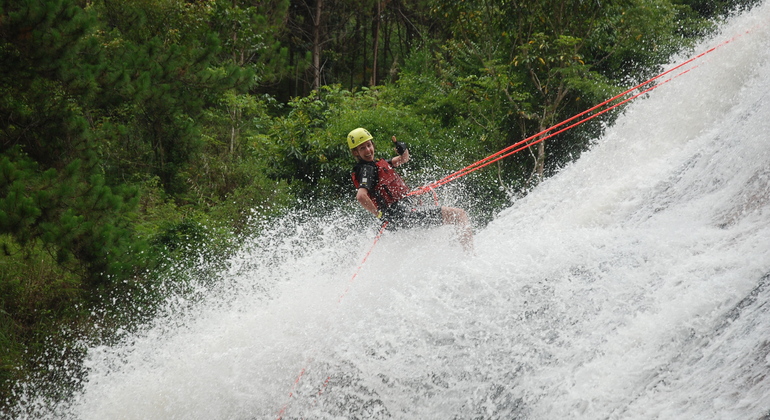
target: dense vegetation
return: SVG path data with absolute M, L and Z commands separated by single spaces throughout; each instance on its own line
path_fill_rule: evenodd
M 475 0 L 0 0 L 0 384 L 0 399 L 8 398 L 11 384 L 29 374 L 46 375 L 46 348 L 89 332 L 95 322 L 120 324 L 137 298 L 150 309 L 153 286 L 166 268 L 194 256 L 216 260 L 229 252 L 232 237 L 259 233 L 252 217 L 271 217 L 298 203 L 350 202 L 349 171 L 352 161 L 343 141 L 347 131 L 362 125 L 374 134 L 383 152 L 391 134 L 410 143 L 415 161 L 409 176 L 414 186 L 470 163 L 606 99 L 631 83 L 654 74 L 670 55 L 709 31 L 716 20 L 733 10 L 750 6 L 751 0 L 541 0 L 534 2 Z M 465 203 L 480 224 L 513 196 L 522 194 L 582 152 L 612 115 L 561 136 L 462 181 Z M 97 310 L 113 301 L 113 315 Z

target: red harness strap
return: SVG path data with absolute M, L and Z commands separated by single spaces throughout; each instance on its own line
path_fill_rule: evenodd
M 368 194 L 379 210 L 383 210 L 398 201 L 407 196 L 409 192 L 409 188 L 397 173 L 389 162 L 383 159 L 379 159 L 373 163 L 377 168 L 377 182 L 373 190 L 368 190 Z M 360 188 L 360 180 L 357 179 L 355 170 L 351 175 L 354 185 L 356 189 Z

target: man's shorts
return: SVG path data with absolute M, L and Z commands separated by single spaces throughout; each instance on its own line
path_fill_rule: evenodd
M 442 210 L 440 206 L 428 205 L 422 205 L 418 203 L 409 196 L 392 205 L 384 212 L 384 220 L 389 221 L 388 228 L 395 229 L 406 229 L 418 227 L 428 227 L 439 226 L 443 224 Z

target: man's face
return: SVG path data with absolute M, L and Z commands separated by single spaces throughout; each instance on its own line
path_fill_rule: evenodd
M 365 161 L 370 162 L 374 160 L 374 148 L 373 141 L 369 140 L 353 149 L 352 150 L 353 155 L 358 158 Z

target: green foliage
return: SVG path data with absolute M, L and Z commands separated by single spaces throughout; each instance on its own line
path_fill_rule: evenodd
M 340 104 L 349 100 L 353 95 L 349 92 L 342 90 L 338 87 L 324 87 L 319 100 L 315 94 L 304 98 L 297 98 L 289 103 L 290 112 L 286 115 L 273 119 L 269 128 L 269 136 L 264 138 L 265 151 L 274 158 L 269 164 L 268 170 L 271 177 L 296 184 L 297 180 L 308 187 L 300 187 L 300 193 L 304 195 L 310 194 L 315 187 L 328 186 L 328 181 L 342 176 L 342 162 L 346 157 L 347 151 L 343 141 L 347 132 L 343 134 L 329 132 L 328 127 L 330 121 L 339 117 Z
M 444 161 L 456 152 L 446 150 L 441 133 L 440 121 L 425 114 L 415 113 L 411 108 L 402 106 L 391 97 L 392 90 L 388 88 L 364 89 L 354 92 L 346 91 L 337 86 L 324 86 L 320 94 L 296 99 L 289 103 L 291 111 L 285 116 L 275 118 L 271 127 L 267 150 L 273 158 L 269 170 L 270 176 L 298 185 L 302 196 L 330 198 L 350 197 L 350 171 L 355 162 L 345 142 L 347 133 L 357 127 L 365 127 L 375 135 L 375 144 L 382 158 L 389 158 L 395 155 L 390 138 L 394 136 L 412 145 L 414 163 L 409 167 L 419 172 Z
M 9 396 L 7 393 L 10 387 L 2 385 L 22 379 L 27 369 L 21 369 L 28 361 L 44 351 L 46 338 L 60 333 L 62 321 L 78 318 L 85 298 L 79 276 L 62 266 L 48 251 L 40 239 L 21 247 L 10 235 L 0 235 L 0 245 L 2 251 L 0 261 L 0 401 Z
M 21 247 L 40 242 L 62 265 L 82 274 L 92 282 L 97 283 L 131 268 L 122 256 L 130 245 L 125 212 L 130 211 L 134 194 L 130 188 L 112 188 L 106 185 L 97 165 L 94 140 L 86 131 L 87 121 L 82 109 L 81 98 L 88 98 L 94 86 L 94 70 L 98 63 L 80 60 L 76 55 L 92 48 L 94 44 L 84 38 L 93 22 L 85 17 L 85 13 L 65 1 L 46 4 L 24 2 L 17 12 L 9 15 L 11 30 L 4 33 L 4 56 L 17 59 L 16 65 L 0 76 L 0 88 L 9 99 L 0 104 L 3 114 L 12 117 L 0 121 L 0 142 L 3 154 L 0 158 L 0 233 L 10 234 Z M 13 29 L 27 25 L 35 28 L 27 38 L 19 38 Z M 38 50 L 39 57 L 28 57 L 20 52 L 32 49 Z M 50 34 L 69 34 L 61 39 Z
M 666 0 L 622 0 L 598 3 L 580 1 L 548 0 L 537 2 L 490 2 L 482 0 L 432 2 L 431 13 L 448 21 L 453 36 L 445 40 L 422 67 L 431 69 L 437 78 L 429 85 L 442 87 L 446 99 L 434 102 L 443 106 L 458 104 L 440 113 L 455 115 L 454 119 L 445 119 L 445 125 L 477 125 L 493 150 L 497 150 L 535 134 L 612 96 L 626 81 L 647 77 L 676 50 L 682 47 L 680 18 L 687 10 Z M 597 120 L 538 146 L 534 157 L 523 154 L 502 165 L 507 166 L 505 180 L 525 190 L 581 153 L 602 124 Z M 615 114 L 602 116 L 602 122 L 610 122 Z M 418 70 L 419 78 L 426 72 Z
M 255 2 L 224 0 L 214 0 L 212 9 L 210 26 L 217 32 L 224 43 L 222 53 L 226 57 L 235 65 L 252 67 L 261 81 L 268 82 L 273 81 L 284 72 L 286 65 L 287 52 L 276 38 L 282 34 L 289 5 L 289 0 L 278 0 Z
M 95 99 L 90 122 L 100 137 L 109 140 L 106 171 L 109 178 L 139 181 L 156 175 L 170 192 L 184 194 L 189 186 L 184 177 L 204 148 L 203 130 L 200 121 L 209 110 L 217 108 L 221 97 L 234 89 L 241 90 L 249 88 L 253 82 L 254 72 L 216 59 L 221 49 L 217 35 L 208 28 L 215 9 L 209 2 L 195 4 L 179 1 L 158 2 L 150 0 L 138 0 L 127 2 L 99 2 L 91 9 L 107 23 L 93 36 L 103 47 L 105 65 L 100 95 Z

